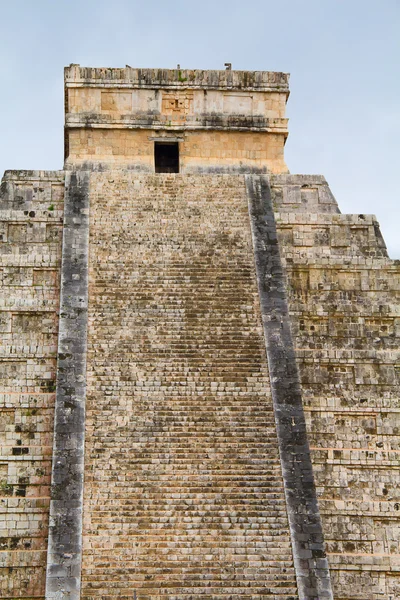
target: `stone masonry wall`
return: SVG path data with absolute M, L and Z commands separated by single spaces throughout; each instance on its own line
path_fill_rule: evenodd
M 282 155 L 285 141 L 283 136 L 272 133 L 240 131 L 201 131 L 155 132 L 149 129 L 91 129 L 77 128 L 69 130 L 69 153 L 67 164 L 75 168 L 87 162 L 110 167 L 121 166 L 137 171 L 154 173 L 154 140 L 174 141 L 179 140 L 180 173 L 211 172 L 262 172 L 279 173 L 288 171 Z
M 298 599 L 261 320 L 244 177 L 233 176 L 134 175 L 128 172 L 110 171 L 91 175 L 87 404 L 84 507 L 82 600 L 127 598 L 185 600 L 201 597 L 205 600 L 252 599 Z
M 275 196 L 281 253 L 286 267 L 292 326 L 302 381 L 303 394 L 319 502 L 331 572 L 335 600 L 397 600 L 400 596 L 399 522 L 400 510 L 400 497 L 398 484 L 400 415 L 399 400 L 400 296 L 400 263 L 389 259 L 375 217 L 368 215 L 323 214 L 314 203 L 314 212 L 298 203 L 286 213 L 280 190 Z M 299 178 L 297 196 L 300 200 L 302 182 Z
M 51 468 L 59 296 L 59 269 L 60 265 L 64 187 L 63 172 L 20 171 L 6 173 L 2 183 L 0 197 L 0 279 L 1 283 L 0 328 L 1 333 L 0 358 L 0 599 L 44 598 L 50 478 Z

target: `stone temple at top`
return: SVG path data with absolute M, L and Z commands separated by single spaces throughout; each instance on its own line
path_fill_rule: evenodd
M 5 171 L 0 190 L 1 305 L 0 390 L 0 599 L 5 600 L 398 600 L 400 596 L 400 491 L 398 480 L 400 441 L 399 377 L 400 265 L 389 258 L 374 215 L 342 215 L 323 175 L 290 175 L 283 154 L 289 126 L 284 112 L 289 93 L 288 74 L 273 72 L 89 68 L 71 65 L 65 69 L 65 165 L 60 171 Z
M 145 173 L 163 172 L 198 173 L 288 173 L 284 158 L 284 145 L 288 134 L 285 107 L 289 92 L 287 74 L 271 72 L 219 71 L 192 71 L 149 69 L 105 69 L 83 68 L 78 65 L 73 65 L 65 70 L 65 146 L 66 168 L 86 166 L 88 162 L 123 167 Z

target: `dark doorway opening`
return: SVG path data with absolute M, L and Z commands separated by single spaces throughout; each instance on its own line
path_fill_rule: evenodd
M 155 173 L 179 173 L 179 142 L 170 142 L 166 143 L 162 142 L 155 142 L 154 155 L 155 153 Z

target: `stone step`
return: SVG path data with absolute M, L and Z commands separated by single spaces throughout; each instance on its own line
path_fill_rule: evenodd
M 147 176 L 139 181 L 134 174 L 94 174 L 91 200 L 88 369 L 83 575 L 82 598 L 100 597 L 122 597 L 137 587 L 138 599 L 151 598 L 246 598 L 296 598 L 296 589 L 285 500 L 258 297 L 244 180 L 240 177 L 204 180 L 197 187 L 192 179 Z

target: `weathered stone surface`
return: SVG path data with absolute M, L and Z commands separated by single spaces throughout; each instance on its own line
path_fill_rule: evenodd
M 57 365 L 57 388 L 55 409 L 49 535 L 46 587 L 46 598 L 76 600 L 80 599 L 80 587 L 82 523 L 82 508 L 84 464 L 86 373 L 87 301 L 88 271 L 89 195 L 89 175 L 84 172 L 66 172 L 65 189 L 64 227 L 62 255 L 60 312 Z
M 0 197 L 0 328 L 1 332 L 0 355 L 0 598 L 44 598 L 53 429 L 59 298 L 59 274 L 61 258 L 61 241 L 58 232 L 62 226 L 64 191 L 64 172 L 28 171 L 7 171 L 2 181 Z M 48 236 L 48 231 L 57 232 L 56 236 Z
M 275 211 L 310 214 L 315 212 L 322 213 L 340 213 L 339 208 L 335 199 L 324 177 L 319 175 L 300 175 L 278 174 L 270 177 L 270 182 L 272 206 Z

